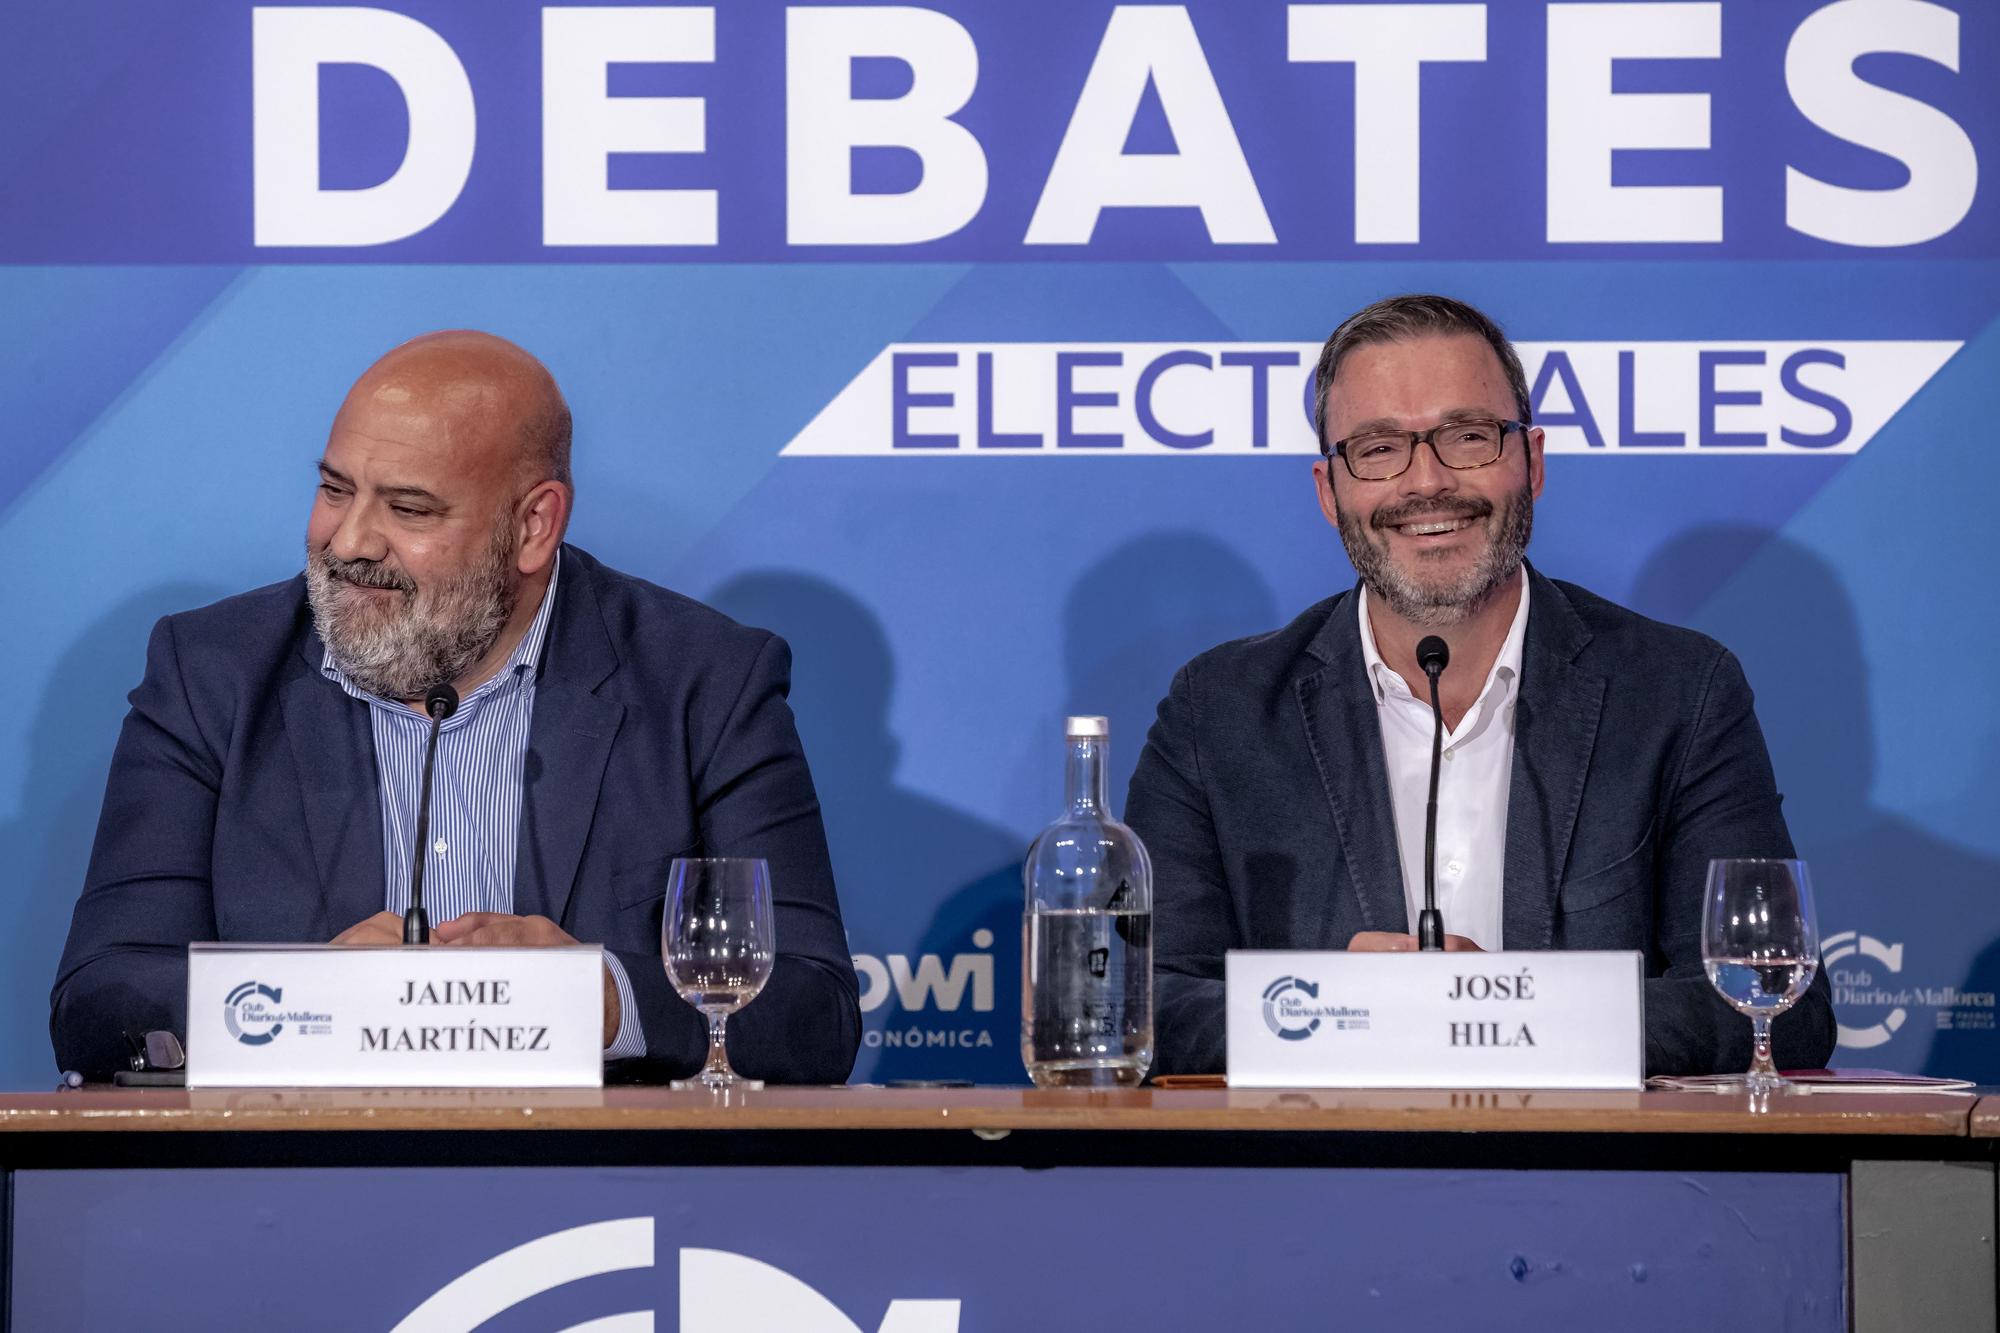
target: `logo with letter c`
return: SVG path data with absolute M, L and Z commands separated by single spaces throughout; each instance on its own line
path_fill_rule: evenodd
M 274 1006 L 282 1002 L 282 990 L 249 980 L 230 991 L 225 1000 L 224 1023 L 230 1034 L 242 1044 L 253 1046 L 267 1045 L 284 1029 L 277 1015 L 266 1010 L 266 1002 Z
M 1822 966 L 1830 969 L 1842 959 L 1855 955 L 1873 959 L 1892 973 L 1901 973 L 1904 951 L 1903 943 L 1891 945 L 1860 932 L 1846 931 L 1827 936 L 1823 942 Z M 1879 1020 L 1865 1027 L 1851 1027 L 1843 1023 L 1837 1025 L 1837 1046 L 1849 1049 L 1867 1049 L 1886 1044 L 1906 1021 L 1908 1014 L 1904 1007 L 1897 1005 Z
M 1308 1038 L 1321 1026 L 1322 1020 L 1320 1016 L 1297 1011 L 1296 1007 L 1288 1012 L 1284 1001 L 1294 993 L 1316 1000 L 1319 994 L 1319 984 L 1288 975 L 1275 980 L 1264 991 L 1262 997 L 1262 1015 L 1267 1026 L 1280 1040 L 1299 1041 Z

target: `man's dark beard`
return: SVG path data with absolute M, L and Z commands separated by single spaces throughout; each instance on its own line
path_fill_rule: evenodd
M 1534 496 L 1527 482 L 1504 502 L 1498 529 L 1474 564 L 1462 575 L 1445 582 L 1414 577 L 1396 567 L 1386 547 L 1375 542 L 1349 507 L 1340 509 L 1338 528 L 1349 560 L 1369 591 L 1405 622 L 1424 628 L 1441 628 L 1461 623 L 1486 605 L 1521 566 L 1531 534 Z M 1370 518 L 1368 527 L 1379 530 L 1419 517 L 1487 519 L 1495 509 L 1491 502 L 1473 497 L 1445 496 L 1382 507 Z
M 499 523 L 483 560 L 457 577 L 421 591 L 407 575 L 374 561 L 347 561 L 308 545 L 305 571 L 308 596 L 317 630 L 340 671 L 354 686 L 383 699 L 419 699 L 436 683 L 456 681 L 493 647 L 515 607 L 519 591 L 513 576 L 515 547 L 512 523 Z M 391 589 L 399 595 L 386 608 L 355 605 L 349 585 Z

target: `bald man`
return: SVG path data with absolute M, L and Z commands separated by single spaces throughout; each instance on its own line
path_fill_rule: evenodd
M 730 1058 L 741 1073 L 780 1082 L 842 1082 L 850 1070 L 860 1035 L 857 995 L 814 790 L 788 706 L 789 650 L 781 639 L 603 565 L 563 540 L 571 510 L 570 413 L 552 376 L 522 348 L 488 334 L 454 331 L 423 336 L 394 349 L 361 376 L 338 411 L 319 462 L 302 575 L 159 623 L 115 753 L 93 854 L 52 997 L 51 1030 L 59 1066 L 101 1078 L 127 1063 L 126 1034 L 186 1030 L 186 945 L 201 940 L 399 944 L 409 895 L 429 689 L 449 682 L 462 702 L 441 728 L 424 868 L 425 900 L 438 948 L 603 944 L 605 1057 L 649 1059 L 660 1074 L 693 1072 L 707 1051 L 704 1021 L 669 989 L 659 949 L 668 863 L 678 855 L 765 857 L 772 871 L 778 957 L 765 991 L 729 1025 Z

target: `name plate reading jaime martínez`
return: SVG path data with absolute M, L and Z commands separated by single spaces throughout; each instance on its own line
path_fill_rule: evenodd
M 1639 1089 L 1643 1082 L 1643 964 L 1638 952 L 1367 953 L 1234 950 L 1225 956 L 1228 1079 L 1232 1087 L 1317 1087 Z
M 521 949 L 195 944 L 189 950 L 187 1081 L 188 1087 L 602 1087 L 603 964 L 600 946 Z

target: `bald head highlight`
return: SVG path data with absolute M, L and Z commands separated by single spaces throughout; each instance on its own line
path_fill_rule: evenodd
M 476 330 L 445 330 L 424 334 L 404 342 L 375 362 L 354 385 L 341 412 L 360 401 L 431 413 L 443 428 L 479 439 L 484 446 L 508 451 L 522 490 L 549 479 L 571 487 L 572 416 L 555 378 L 531 353 L 504 338 Z

